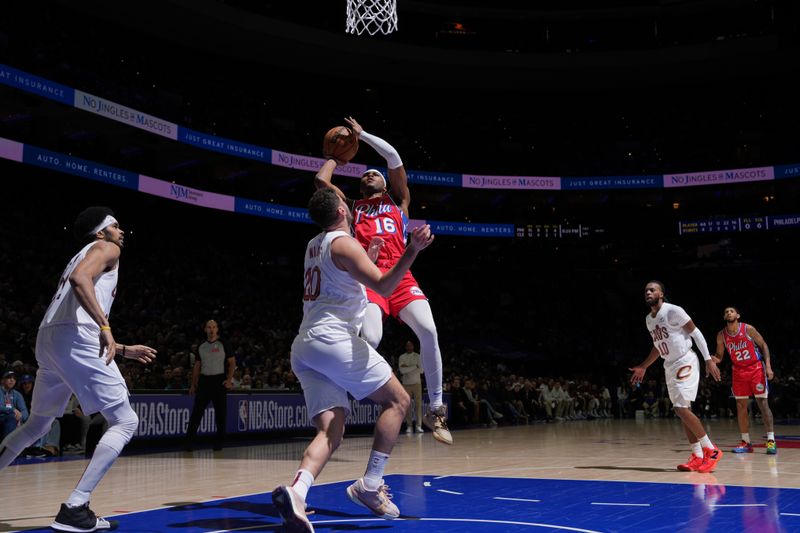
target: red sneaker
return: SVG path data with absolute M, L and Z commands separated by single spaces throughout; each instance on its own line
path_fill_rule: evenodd
M 701 473 L 706 473 L 713 472 L 718 462 L 723 456 L 723 452 L 719 449 L 715 447 L 716 448 L 703 448 L 704 455 L 704 459 L 697 471 Z
M 703 462 L 705 458 L 698 457 L 693 453 L 690 458 L 686 463 L 678 465 L 677 468 L 680 471 L 697 471 Z

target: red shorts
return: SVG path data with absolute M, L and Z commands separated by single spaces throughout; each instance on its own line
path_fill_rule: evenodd
M 427 300 L 410 271 L 407 271 L 403 278 L 393 292 L 388 298 L 384 297 L 368 288 L 366 289 L 368 301 L 376 304 L 382 309 L 384 317 L 390 315 L 398 319 L 399 312 L 411 302 L 417 300 Z M 391 268 L 391 265 L 387 265 L 379 264 L 378 266 L 383 273 Z
M 767 397 L 768 391 L 768 385 L 764 368 L 760 361 L 755 364 L 740 368 L 734 367 L 732 374 L 732 388 L 734 397 L 739 398 L 748 398 L 751 396 L 756 396 Z

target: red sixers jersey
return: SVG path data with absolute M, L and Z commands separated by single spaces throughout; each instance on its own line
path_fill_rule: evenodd
M 738 331 L 732 335 L 728 332 L 727 328 L 723 328 L 724 343 L 734 366 L 740 368 L 754 365 L 761 361 L 762 357 L 758 348 L 754 341 L 747 334 L 747 325 L 740 322 Z
M 406 242 L 408 219 L 404 212 L 397 206 L 387 193 L 379 197 L 357 200 L 354 203 L 353 209 L 355 237 L 366 250 L 374 237 L 380 237 L 386 242 L 380 252 L 377 264 L 381 266 L 390 266 L 396 263 L 405 250 Z

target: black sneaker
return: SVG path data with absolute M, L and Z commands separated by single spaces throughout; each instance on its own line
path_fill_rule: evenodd
M 90 533 L 96 531 L 101 531 L 114 530 L 119 526 L 119 522 L 115 520 L 110 521 L 96 515 L 89 507 L 89 502 L 80 506 L 71 508 L 64 504 L 61 505 L 59 512 L 54 521 L 50 526 L 54 530 L 59 531 L 77 533 Z

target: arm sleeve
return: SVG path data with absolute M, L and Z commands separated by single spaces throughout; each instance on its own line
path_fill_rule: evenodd
M 386 161 L 389 169 L 394 169 L 403 166 L 402 160 L 394 147 L 384 140 L 374 135 L 370 134 L 365 131 L 362 131 L 359 138 L 365 142 L 379 153 Z
M 704 359 L 707 361 L 711 359 L 706 341 L 702 333 L 696 326 L 695 328 L 690 334 L 695 343 Z

